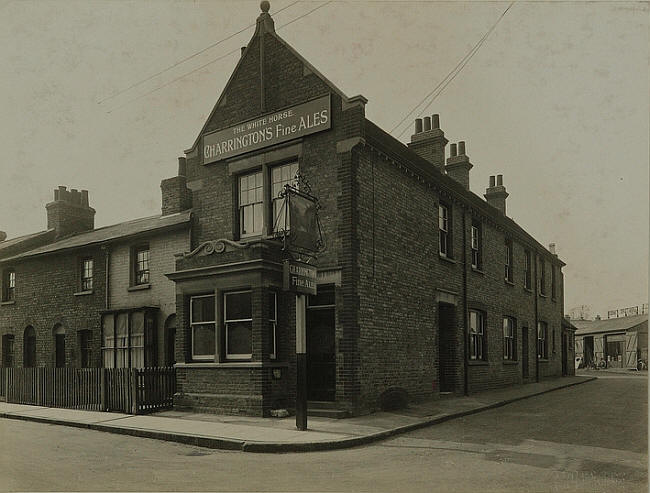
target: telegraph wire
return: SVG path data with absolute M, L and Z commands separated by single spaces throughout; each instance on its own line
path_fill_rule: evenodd
M 123 89 L 119 90 L 97 102 L 97 104 L 101 104 L 118 96 L 162 74 L 195 57 L 244 32 L 250 28 L 255 26 L 257 24 L 251 24 L 240 30 L 190 55 L 178 61 L 164 69 L 157 72 L 145 78 L 138 81 Z M 274 13 L 276 15 L 285 10 L 300 2 L 302 0 L 297 0 Z
M 418 117 L 422 115 L 426 110 L 437 98 L 448 85 L 462 70 L 482 46 L 487 39 L 514 4 L 516 0 L 513 0 L 504 11 L 492 26 L 474 46 L 458 63 L 421 101 L 416 104 L 413 108 L 390 132 L 391 134 L 398 128 L 424 103 L 432 96 L 432 98 L 419 113 Z M 397 137 L 399 139 L 406 132 L 409 127 L 407 125 Z
M 107 113 L 110 113 L 151 94 L 168 86 L 188 76 L 201 70 L 215 62 L 220 60 L 236 52 L 240 51 L 240 48 L 237 48 L 208 62 L 203 65 L 184 74 L 170 81 L 147 92 L 128 101 L 114 109 L 107 111 Z M 329 0 L 322 4 L 292 20 L 278 27 L 278 30 L 309 15 L 319 9 L 331 3 L 334 0 Z

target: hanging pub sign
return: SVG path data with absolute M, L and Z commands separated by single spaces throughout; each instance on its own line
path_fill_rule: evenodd
M 299 251 L 315 252 L 319 250 L 321 241 L 321 237 L 317 213 L 317 203 L 311 198 L 299 193 L 290 193 L 288 203 L 288 218 L 290 222 L 289 243 L 292 249 Z
M 203 136 L 203 164 L 207 164 L 272 145 L 287 141 L 303 136 L 329 129 L 331 125 L 330 95 L 322 97 L 230 127 Z
M 317 292 L 317 271 L 316 267 L 305 263 L 292 260 L 285 260 L 283 268 L 284 278 L 283 289 L 292 292 L 299 294 L 310 294 L 315 295 Z

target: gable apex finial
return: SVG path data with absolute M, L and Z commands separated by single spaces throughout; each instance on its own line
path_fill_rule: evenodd
M 262 36 L 266 32 L 275 32 L 273 19 L 269 13 L 270 7 L 270 2 L 266 0 L 263 0 L 260 5 L 261 12 L 257 19 L 257 33 Z

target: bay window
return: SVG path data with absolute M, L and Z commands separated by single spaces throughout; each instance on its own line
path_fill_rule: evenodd
M 208 295 L 192 296 L 190 299 L 190 321 L 192 344 L 192 359 L 199 360 L 213 360 L 215 355 L 215 333 L 216 329 L 215 302 L 215 297 L 212 293 Z
M 252 316 L 251 291 L 240 291 L 234 292 L 224 293 L 224 316 L 225 338 L 225 359 L 250 359 L 252 356 Z

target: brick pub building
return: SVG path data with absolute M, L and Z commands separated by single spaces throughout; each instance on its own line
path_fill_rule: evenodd
M 295 295 L 283 291 L 282 262 L 285 254 L 275 234 L 286 217 L 277 193 L 299 173 L 320 200 L 320 217 L 326 248 L 317 256 L 318 294 L 309 298 L 307 310 L 307 353 L 310 408 L 335 408 L 349 414 L 365 414 L 400 401 L 436 398 L 443 393 L 468 393 L 573 373 L 572 332 L 563 328 L 563 262 L 506 215 L 507 194 L 501 175 L 491 178 L 484 199 L 469 191 L 470 160 L 463 141 L 448 146 L 437 115 L 417 120 L 411 142 L 406 146 L 365 118 L 365 97 L 347 97 L 275 33 L 273 21 L 265 5 L 255 32 L 202 130 L 179 163 L 179 175 L 163 182 L 163 216 L 135 221 L 140 227 L 112 226 L 115 234 L 88 240 L 104 228 L 78 233 L 17 254 L 0 255 L 4 294 L 15 290 L 0 308 L 0 330 L 19 356 L 28 325 L 37 331 L 37 364 L 52 364 L 56 354 L 54 324 L 88 328 L 96 365 L 126 365 L 124 349 L 117 350 L 118 332 L 144 325 L 145 343 L 132 342 L 158 364 L 175 362 L 178 379 L 174 407 L 218 413 L 268 415 L 272 409 L 294 408 L 296 379 Z M 56 287 L 36 299 L 55 300 L 77 319 L 62 323 L 45 314 L 56 310 L 43 303 L 24 312 L 20 296 L 31 296 L 28 277 L 63 275 L 68 272 L 70 288 Z M 92 253 L 99 284 L 93 295 L 73 297 L 85 252 Z M 138 253 L 146 250 L 149 282 L 139 282 Z M 56 254 L 51 247 L 67 240 L 75 245 Z M 77 352 L 73 351 L 65 364 L 79 364 Z M 155 335 L 146 338 L 147 327 L 156 327 Z M 11 364 L 23 364 L 17 356 Z

